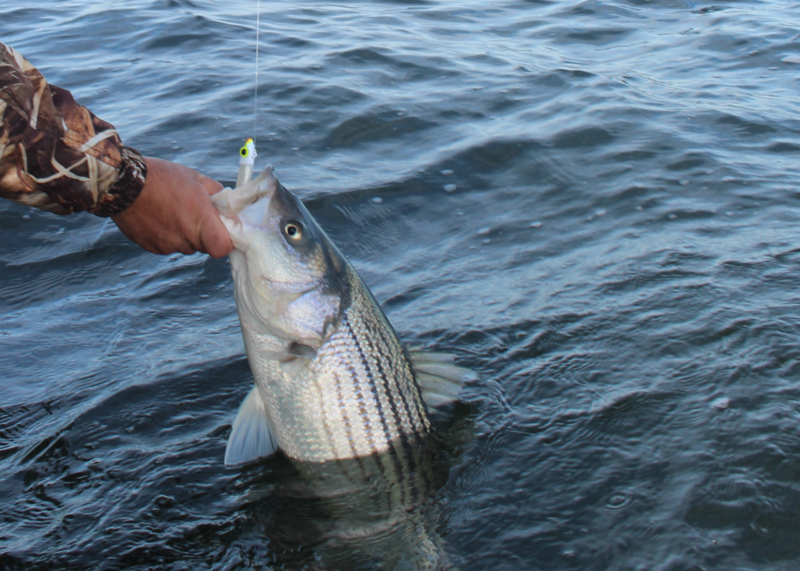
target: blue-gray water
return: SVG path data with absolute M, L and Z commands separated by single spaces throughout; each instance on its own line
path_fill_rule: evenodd
M 370 286 L 404 340 L 458 353 L 481 377 L 463 393 L 462 430 L 447 481 L 429 506 L 450 559 L 462 569 L 668 570 L 797 569 L 800 558 L 800 364 L 800 4 L 795 1 L 582 0 L 570 1 L 366 1 L 342 4 L 262 1 L 257 138 L 261 164 L 272 163 L 285 186 L 299 193 Z M 308 504 L 287 498 L 293 475 L 280 458 L 246 470 L 223 468 L 224 444 L 236 410 L 251 383 L 238 328 L 228 264 L 202 255 L 156 257 L 128 242 L 111 224 L 86 214 L 63 218 L 2 202 L 0 225 L 0 569 L 259 569 L 316 565 Z M 51 80 L 119 129 L 125 141 L 147 154 L 175 160 L 229 183 L 236 177 L 238 147 L 253 131 L 256 0 L 0 1 L 0 40 L 19 49 Z

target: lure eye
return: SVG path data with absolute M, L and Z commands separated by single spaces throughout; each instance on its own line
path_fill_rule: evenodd
M 240 156 L 244 158 L 247 158 L 249 155 L 249 149 L 246 145 L 240 148 Z
M 285 224 L 284 229 L 285 234 L 288 239 L 294 242 L 298 242 L 302 239 L 303 235 L 302 225 L 297 221 L 290 221 Z

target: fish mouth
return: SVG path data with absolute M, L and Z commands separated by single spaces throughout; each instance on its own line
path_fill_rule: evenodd
M 247 207 L 261 199 L 266 198 L 268 204 L 278 188 L 279 183 L 273 172 L 272 166 L 267 166 L 259 176 L 242 186 L 231 189 L 226 188 L 210 197 L 220 214 L 234 220 L 238 220 L 238 214 Z

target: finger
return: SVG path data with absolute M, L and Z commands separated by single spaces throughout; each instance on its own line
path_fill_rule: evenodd
M 200 239 L 203 252 L 204 251 L 214 258 L 219 258 L 228 255 L 233 248 L 233 245 L 228 232 L 216 213 L 213 213 L 205 219 L 200 231 Z
M 211 257 L 220 258 L 229 254 L 233 249 L 233 245 L 227 232 L 223 226 L 221 232 L 217 228 L 205 232 L 201 237 L 204 249 Z
M 193 246 L 188 240 L 183 240 L 175 250 L 185 255 L 190 255 L 195 253 L 199 250 Z
M 193 242 L 197 250 L 207 253 L 216 258 L 226 256 L 233 248 L 228 232 L 221 220 L 219 213 L 206 195 L 196 205 L 196 223 Z
M 196 173 L 197 180 L 205 189 L 208 194 L 211 195 L 215 194 L 223 189 L 223 185 L 217 181 L 205 175 L 198 173 Z

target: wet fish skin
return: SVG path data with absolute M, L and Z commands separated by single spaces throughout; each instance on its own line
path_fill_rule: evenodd
M 445 361 L 433 374 L 419 375 L 434 382 L 422 393 L 408 353 L 399 342 L 393 328 L 360 277 L 312 217 L 300 200 L 277 181 L 269 168 L 260 177 L 241 187 L 226 190 L 213 198 L 236 246 L 230 257 L 236 300 L 247 354 L 256 385 L 239 410 L 226 451 L 226 464 L 236 464 L 269 454 L 278 447 L 295 460 L 317 462 L 363 457 L 392 450 L 401 463 L 410 461 L 403 449 L 425 439 L 431 430 L 423 395 L 439 403 L 452 401 L 468 371 Z
M 236 247 L 230 258 L 242 334 L 256 385 L 241 405 L 228 442 L 226 464 L 241 464 L 282 448 L 336 524 L 325 536 L 323 553 L 334 568 L 346 568 L 356 549 L 386 568 L 451 569 L 447 555 L 428 517 L 428 501 L 441 484 L 428 414 L 432 407 L 454 401 L 468 370 L 455 366 L 450 355 L 407 350 L 401 345 L 390 323 L 357 273 L 328 238 L 299 199 L 283 187 L 268 170 L 252 182 L 213 197 Z

